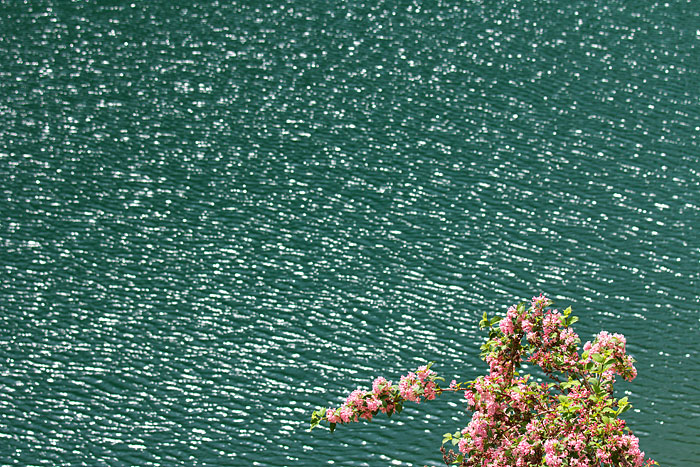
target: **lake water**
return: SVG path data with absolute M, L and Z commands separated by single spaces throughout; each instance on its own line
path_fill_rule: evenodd
M 427 360 L 446 378 L 470 379 L 486 372 L 478 348 L 483 339 L 477 325 L 483 311 L 499 312 L 543 291 L 582 318 L 576 329 L 584 341 L 602 329 L 626 335 L 640 375 L 634 382 L 618 385 L 636 407 L 625 416 L 648 455 L 668 466 L 691 466 L 700 458 L 699 330 L 700 282 L 700 10 L 696 2 L 488 2 L 477 1 L 81 2 L 37 1 L 0 4 L 0 392 L 0 459 L 7 465 L 440 465 L 441 434 L 465 427 L 469 417 L 459 396 L 410 407 L 396 418 L 307 433 L 310 411 L 339 401 L 380 374 L 392 380 Z

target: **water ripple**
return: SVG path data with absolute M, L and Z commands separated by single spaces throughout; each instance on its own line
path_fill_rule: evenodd
M 462 427 L 467 417 L 453 400 L 407 408 L 400 418 L 344 427 L 341 434 L 305 432 L 307 416 L 316 405 L 338 404 L 349 390 L 382 373 L 395 381 L 403 371 L 433 359 L 446 377 L 472 378 L 485 369 L 477 354 L 480 314 L 544 290 L 582 316 L 579 331 L 585 341 L 601 329 L 625 333 L 638 363 L 639 379 L 620 388 L 636 405 L 627 417 L 648 454 L 662 462 L 688 466 L 700 453 L 693 417 L 700 415 L 694 396 L 700 373 L 696 338 L 699 279 L 700 174 L 694 149 L 698 140 L 698 15 L 685 4 L 611 5 L 594 2 L 547 2 L 534 5 L 394 2 L 310 4 L 291 0 L 275 4 L 105 5 L 94 2 L 63 4 L 48 0 L 0 6 L 4 34 L 0 38 L 0 255 L 4 272 L 0 310 L 1 457 L 10 465 L 50 464 L 373 465 L 437 465 L 440 434 Z

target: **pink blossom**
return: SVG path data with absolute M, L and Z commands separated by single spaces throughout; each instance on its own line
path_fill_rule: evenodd
M 430 381 L 425 384 L 424 389 L 423 389 L 426 400 L 433 400 L 435 399 L 437 395 L 436 386 L 434 382 Z
M 610 462 L 610 454 L 605 450 L 599 447 L 596 451 L 597 460 L 604 463 Z
M 354 391 L 346 398 L 346 405 L 347 405 L 351 407 L 356 406 L 354 407 L 359 407 L 361 403 L 361 399 L 365 392 L 360 389 L 358 389 Z
M 382 406 L 380 409 L 381 412 L 386 413 L 391 413 L 393 412 L 395 408 L 395 404 L 391 402 L 388 402 L 386 406 Z
M 505 335 L 509 335 L 513 334 L 514 330 L 514 325 L 510 317 L 505 317 L 507 318 L 502 319 L 499 324 L 500 329 Z
M 342 405 L 340 409 L 340 417 L 342 421 L 342 422 L 346 423 L 350 421 L 354 414 L 352 409 L 346 405 Z
M 458 444 L 458 448 L 461 453 L 466 454 L 470 451 L 469 444 L 469 438 L 461 438 Z
M 561 459 L 557 456 L 553 454 L 546 454 L 545 459 L 546 465 L 550 467 L 560 467 L 562 463 Z
M 467 400 L 470 407 L 472 407 L 476 404 L 475 399 L 474 393 L 472 391 L 468 390 L 464 392 L 464 396 Z
M 406 375 L 401 377 L 399 384 L 399 392 L 401 397 L 409 401 L 417 401 L 418 397 L 414 390 L 417 378 L 414 372 L 410 372 Z
M 428 366 L 420 366 L 416 372 L 416 375 L 420 381 L 424 381 L 427 377 L 435 373 L 426 367 Z
M 373 396 L 366 400 L 366 404 L 369 410 L 374 411 L 372 412 L 377 411 L 382 404 L 380 400 L 375 397 L 377 396 Z
M 533 465 L 584 467 L 610 465 L 614 458 L 622 464 L 638 467 L 645 465 L 644 453 L 639 449 L 639 440 L 625 431 L 625 421 L 612 415 L 601 423 L 607 407 L 618 408 L 612 390 L 615 374 L 631 380 L 636 375 L 633 360 L 626 352 L 626 341 L 623 335 L 602 332 L 583 346 L 584 356 L 578 355 L 580 340 L 558 311 L 548 309 L 550 302 L 543 294 L 532 299 L 530 308 L 510 306 L 484 348 L 484 358 L 489 366 L 489 373 L 469 383 L 450 382 L 450 389 L 462 388 L 469 409 L 474 412 L 467 426 L 462 431 L 457 450 L 465 455 L 465 465 L 491 467 L 525 467 Z M 374 380 L 371 393 L 359 389 L 352 392 L 339 409 L 325 409 L 324 419 L 332 423 L 346 423 L 361 418 L 370 420 L 379 412 L 391 414 L 406 401 L 432 400 L 442 392 L 435 373 L 425 365 L 401 377 L 398 385 L 393 386 L 382 376 Z M 521 375 L 520 363 L 527 361 L 539 365 L 547 376 L 551 376 L 555 383 L 530 381 L 529 375 Z M 585 381 L 600 370 L 604 361 L 607 371 L 603 372 L 603 392 L 594 393 Z M 312 418 L 312 429 L 318 421 L 318 411 Z M 524 333 L 527 337 L 527 344 L 518 339 Z
M 391 382 L 387 381 L 385 378 L 380 376 L 375 379 L 373 383 L 373 391 L 376 395 L 380 395 L 386 392 L 391 385 Z
M 333 423 L 337 423 L 341 421 L 341 420 L 340 416 L 336 414 L 336 410 L 331 409 L 327 409 L 326 414 L 326 418 L 329 422 Z
M 549 299 L 542 294 L 538 295 L 540 296 L 534 297 L 532 299 L 532 306 L 536 311 L 544 309 L 549 303 Z
M 517 448 L 517 452 L 520 457 L 524 457 L 530 454 L 532 450 L 532 445 L 525 439 L 524 439 L 518 444 Z

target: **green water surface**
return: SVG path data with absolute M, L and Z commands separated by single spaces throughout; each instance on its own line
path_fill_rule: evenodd
M 308 434 L 308 418 L 317 405 L 337 404 L 353 389 L 381 374 L 395 381 L 407 370 L 432 359 L 445 378 L 472 379 L 487 370 L 478 358 L 479 318 L 544 291 L 582 318 L 576 329 L 585 342 L 602 329 L 625 334 L 640 376 L 618 388 L 636 407 L 624 415 L 648 455 L 667 466 L 694 466 L 700 458 L 699 330 L 700 256 L 700 8 L 697 2 L 439 1 L 122 2 L 37 0 L 0 3 L 0 462 L 4 465 L 441 465 L 441 434 L 466 427 L 469 417 L 459 396 L 410 407 L 397 417 Z

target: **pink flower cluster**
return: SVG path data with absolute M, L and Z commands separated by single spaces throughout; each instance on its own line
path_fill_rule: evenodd
M 602 355 L 604 359 L 612 359 L 612 365 L 602 373 L 603 378 L 610 381 L 614 381 L 614 374 L 620 375 L 625 379 L 629 381 L 633 380 L 637 375 L 637 371 L 633 364 L 634 362 L 633 358 L 626 354 L 626 340 L 624 336 L 620 334 L 611 334 L 605 331 L 601 331 L 595 338 L 593 343 L 588 342 L 583 346 L 584 352 L 583 364 L 587 363 L 593 360 L 593 356 L 597 354 Z
M 613 397 L 614 374 L 631 381 L 637 374 L 632 358 L 626 354 L 626 341 L 624 336 L 603 331 L 583 347 L 583 354 L 579 355 L 580 339 L 570 326 L 576 319 L 569 308 L 561 311 L 549 309 L 550 300 L 541 293 L 528 303 L 509 307 L 503 319 L 495 318 L 489 321 L 485 314 L 481 324 L 491 328 L 491 337 L 482 347 L 484 360 L 489 364 L 489 373 L 470 382 L 457 383 L 454 379 L 447 389 L 441 389 L 435 380 L 441 379 L 426 365 L 401 377 L 397 386 L 382 377 L 375 378 L 371 391 L 357 389 L 350 394 L 343 405 L 335 409 L 320 409 L 312 415 L 312 428 L 322 420 L 330 422 L 332 431 L 336 424 L 364 419 L 369 420 L 379 412 L 389 414 L 401 411 L 406 401 L 420 403 L 422 399 L 429 400 L 446 391 L 463 391 L 469 408 L 473 413 L 470 421 L 461 431 L 445 436 L 456 444 L 461 455 L 443 452 L 446 460 L 462 467 L 525 467 L 532 466 L 565 467 L 637 467 L 657 465 L 653 460 L 646 460 L 638 441 L 619 416 L 629 405 L 625 398 L 618 400 Z M 519 373 L 523 361 L 538 365 L 553 382 L 545 383 L 532 380 L 529 375 Z
M 585 369 L 595 352 L 613 363 L 601 376 L 608 382 L 614 373 L 630 378 L 636 375 L 631 358 L 625 354 L 625 338 L 618 334 L 599 333 L 593 344 L 587 342 L 583 358 L 578 353 L 579 338 L 568 324 L 574 321 L 570 316 L 570 308 L 562 312 L 546 308 L 552 303 L 543 295 L 531 299 L 530 306 L 511 306 L 498 324 L 498 333 L 484 345 L 490 370 L 488 375 L 477 378 L 464 393 L 470 410 L 474 412 L 470 422 L 461 432 L 457 447 L 464 456 L 460 466 L 521 467 L 533 465 L 584 467 L 622 465 L 645 466 L 644 454 L 639 450 L 637 438 L 626 430 L 624 421 L 615 417 L 619 406 L 610 393 L 594 389 L 589 382 L 594 374 Z M 529 381 L 529 375 L 520 376 L 517 371 L 523 360 L 536 364 L 557 381 L 563 376 L 565 381 L 546 384 Z M 655 465 L 652 460 L 645 465 Z
M 538 403 L 532 383 L 528 384 L 528 376 L 513 378 L 511 387 L 505 387 L 502 375 L 493 373 L 473 381 L 471 389 L 465 391 L 465 397 L 470 408 L 474 413 L 467 427 L 462 430 L 462 436 L 458 443 L 459 451 L 470 456 L 472 463 L 467 465 L 489 465 L 500 466 L 513 465 L 521 458 L 521 465 L 530 465 L 525 463 L 533 451 L 537 439 L 518 439 L 518 432 L 513 429 L 514 424 L 525 424 L 530 417 L 530 405 Z M 503 432 L 510 433 L 500 441 L 495 435 Z M 477 463 L 475 459 L 480 459 L 481 463 Z M 538 430 L 531 429 L 535 434 Z
M 440 390 L 435 381 L 438 375 L 427 366 L 421 366 L 415 371 L 401 377 L 398 387 L 383 377 L 378 377 L 374 380 L 371 392 L 360 389 L 353 391 L 346 399 L 345 403 L 339 407 L 326 409 L 323 418 L 331 423 L 347 423 L 361 419 L 371 420 L 373 416 L 380 412 L 390 415 L 395 411 L 400 411 L 405 401 L 420 403 L 422 396 L 427 400 L 435 399 Z
M 424 396 L 426 400 L 434 400 L 437 394 L 435 382 L 430 379 L 431 376 L 436 376 L 435 372 L 431 370 L 426 366 L 422 366 L 415 372 L 410 372 L 406 375 L 401 377 L 399 384 L 399 393 L 403 399 L 419 403 L 421 402 L 421 396 Z

